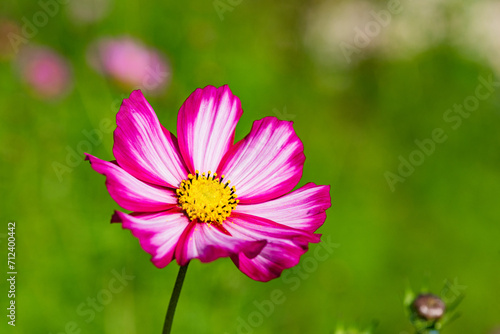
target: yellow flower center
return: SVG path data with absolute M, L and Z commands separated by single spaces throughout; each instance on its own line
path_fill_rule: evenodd
M 180 187 L 176 190 L 179 205 L 185 212 L 191 221 L 197 219 L 198 221 L 212 223 L 210 222 L 222 223 L 230 215 L 232 210 L 236 207 L 239 202 L 236 198 L 235 187 L 229 187 L 230 181 L 224 182 L 224 175 L 219 179 L 216 172 L 212 176 L 209 170 L 207 177 L 204 172 L 200 175 L 197 170 L 195 175 L 189 174 L 187 179 L 182 181 Z

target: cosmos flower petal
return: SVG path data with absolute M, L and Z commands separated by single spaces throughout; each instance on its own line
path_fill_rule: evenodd
M 239 269 L 241 271 L 249 277 L 254 280 L 266 282 L 281 276 L 282 271 L 298 264 L 301 255 L 305 253 L 308 249 L 304 249 L 287 240 L 279 239 L 272 242 L 269 242 L 267 246 L 263 249 L 259 255 L 253 258 L 249 258 L 243 254 L 234 254 L 230 257 L 234 263 Z
M 239 98 L 233 95 L 227 85 L 219 88 L 208 86 L 202 89 L 198 89 L 193 92 L 183 104 L 179 111 L 177 129 L 180 150 L 189 169 L 193 174 L 197 169 L 201 172 L 216 171 L 222 158 L 234 142 L 234 133 L 236 125 L 243 112 Z
M 143 213 L 131 215 L 116 211 L 112 222 L 121 222 L 124 229 L 129 229 L 134 236 L 138 238 L 141 246 L 146 252 L 152 255 L 152 263 L 159 268 L 163 268 L 171 262 L 174 257 L 175 249 L 180 237 L 189 224 L 187 217 L 179 209 L 175 208 L 170 210 L 156 213 Z
M 111 197 L 123 208 L 131 211 L 154 212 L 166 210 L 171 208 L 177 204 L 177 198 L 175 192 L 170 189 L 144 183 L 128 173 L 115 163 L 102 160 L 86 153 L 86 160 L 89 160 L 93 169 L 99 173 L 106 176 L 106 185 Z
M 316 231 L 324 222 L 326 218 L 325 210 L 331 207 L 330 186 L 315 185 L 314 183 L 309 183 L 304 186 L 288 194 L 273 200 L 256 204 L 241 204 L 237 206 L 234 212 L 244 213 L 268 219 L 280 224 L 294 228 L 312 232 Z
M 261 238 L 257 240 L 253 239 L 236 238 L 228 234 L 224 227 L 214 224 L 201 223 L 191 222 L 180 238 L 175 254 L 175 256 L 179 265 L 186 265 L 189 260 L 196 258 L 203 262 L 210 262 L 222 257 L 227 257 L 240 252 L 251 258 L 255 257 L 263 248 L 267 244 L 266 240 Z
M 161 126 L 155 113 L 140 91 L 136 89 L 129 98 L 124 100 L 117 116 L 117 127 L 114 133 L 114 142 L 113 153 L 119 165 L 125 170 L 140 180 L 162 186 L 176 188 L 185 177 L 187 173 L 178 150 L 176 137 Z
M 234 213 L 230 219 L 230 223 L 225 224 L 226 229 L 236 238 L 249 239 L 266 240 L 267 244 L 258 255 L 252 258 L 243 253 L 236 254 L 232 254 L 231 258 L 237 267 L 245 274 L 254 280 L 267 281 L 280 276 L 283 270 L 295 266 L 300 261 L 300 256 L 308 250 L 308 243 L 316 243 L 320 241 L 320 235 L 297 229 L 292 228 L 266 219 L 241 213 Z
M 305 157 L 303 153 L 303 144 L 295 133 L 291 122 L 281 121 L 274 117 L 267 117 L 261 120 L 255 121 L 249 135 L 233 146 L 224 158 L 218 171 L 219 174 L 224 175 L 231 181 L 231 186 L 235 186 L 238 198 L 242 204 L 253 203 L 258 203 L 279 197 L 292 190 L 297 184 L 301 178 Z

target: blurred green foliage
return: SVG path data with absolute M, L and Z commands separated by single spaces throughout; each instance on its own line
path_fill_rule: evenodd
M 250 330 L 255 333 L 333 333 L 338 322 L 367 324 L 378 320 L 377 333 L 411 333 L 411 326 L 404 312 L 403 299 L 406 282 L 418 287 L 427 276 L 430 291 L 437 294 L 453 292 L 441 290 L 445 280 L 458 283 L 466 297 L 460 306 L 462 317 L 449 325 L 448 333 L 485 333 L 499 323 L 500 232 L 498 203 L 500 94 L 497 90 L 454 131 L 442 118 L 445 111 L 474 93 L 479 78 L 494 75 L 490 67 L 467 59 L 445 43 L 406 60 L 384 60 L 372 56 L 345 70 L 326 69 L 316 64 L 302 43 L 304 16 L 315 1 L 243 1 L 220 19 L 211 1 L 154 1 L 148 2 L 116 1 L 103 21 L 87 25 L 74 24 L 63 7 L 29 42 L 51 46 L 69 59 L 74 69 L 74 89 L 65 99 L 49 103 L 35 98 L 17 77 L 11 61 L 0 62 L 0 134 L 2 234 L 7 233 L 7 221 L 17 221 L 17 333 L 71 333 L 73 321 L 82 333 L 159 333 L 178 268 L 177 263 L 157 270 L 131 233 L 108 223 L 116 205 L 107 192 L 102 178 L 83 160 L 59 181 L 52 164 L 66 161 L 68 147 L 75 149 L 85 137 L 82 131 L 97 130 L 102 119 L 115 119 L 118 101 L 130 93 L 115 86 L 91 69 L 84 58 L 87 45 L 100 36 L 130 34 L 168 55 L 172 66 L 172 83 L 162 97 L 147 97 L 165 126 L 175 132 L 177 110 L 195 87 L 227 84 L 241 100 L 245 112 L 237 128 L 237 140 L 248 132 L 253 120 L 279 113 L 293 119 L 295 129 L 305 145 L 306 162 L 301 183 L 331 184 L 332 205 L 321 233 L 339 246 L 325 261 L 318 261 L 309 274 L 301 262 L 301 274 L 291 269 L 285 278 L 262 284 L 243 276 L 227 258 L 206 265 L 194 260 L 189 269 L 173 326 L 176 333 L 237 333 L 242 321 L 257 323 L 258 306 L 278 289 L 285 299 Z M 417 148 L 415 141 L 430 138 L 434 128 L 442 128 L 448 136 L 403 183 L 397 183 L 392 192 L 384 175 L 387 171 L 397 173 L 400 155 L 406 158 Z M 116 270 L 135 277 L 92 317 L 76 310 L 90 310 L 87 298 L 103 297 Z M 25 0 L 0 4 L 2 15 L 18 21 L 41 10 L 37 2 Z M 112 134 L 108 132 L 90 153 L 112 161 Z M 6 241 L 1 239 L 1 259 L 6 259 Z M 315 244 L 305 256 L 314 258 Z M 8 289 L 2 282 L 2 296 Z

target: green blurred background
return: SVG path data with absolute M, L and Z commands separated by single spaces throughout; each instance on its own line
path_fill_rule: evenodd
M 161 270 L 152 265 L 136 239 L 118 225 L 108 224 L 113 210 L 119 208 L 109 196 L 102 178 L 83 159 L 58 179 L 53 162 L 66 164 L 67 148 L 76 150 L 85 139 L 84 131 L 99 129 L 102 119 L 114 120 L 120 100 L 131 91 L 100 75 L 86 63 L 87 46 L 101 36 L 129 35 L 164 53 L 171 63 L 170 85 L 158 96 L 147 96 L 162 123 L 175 133 L 177 110 L 196 87 L 228 85 L 241 100 L 245 112 L 237 128 L 237 139 L 244 137 L 254 120 L 270 115 L 292 121 L 305 146 L 306 161 L 302 183 L 331 184 L 332 207 L 320 232 L 338 246 L 323 262 L 314 257 L 316 245 L 303 258 L 311 258 L 286 276 L 267 283 L 254 282 L 237 270 L 228 258 L 205 264 L 194 260 L 189 269 L 173 326 L 176 333 L 333 333 L 339 322 L 363 327 L 378 320 L 377 333 L 413 333 L 403 307 L 404 291 L 409 284 L 417 291 L 424 286 L 449 301 L 465 294 L 459 309 L 462 316 L 442 332 L 447 333 L 488 333 L 500 324 L 500 300 L 499 149 L 500 95 L 498 86 L 455 130 L 442 118 L 448 109 L 474 95 L 481 78 L 497 80 L 500 56 L 494 36 L 500 33 L 500 24 L 483 16 L 499 8 L 498 2 L 425 1 L 419 6 L 401 0 L 402 12 L 393 13 L 392 20 L 346 61 L 340 43 L 354 44 L 354 28 L 375 21 L 369 10 L 388 10 L 388 2 L 258 1 L 153 1 L 141 3 L 131 0 L 106 2 L 102 17 L 88 23 L 76 21 L 71 4 L 59 4 L 59 10 L 27 44 L 51 47 L 70 61 L 73 73 L 72 90 L 57 100 L 40 99 L 20 78 L 16 69 L 16 52 L 4 54 L 0 66 L 1 246 L 2 262 L 7 263 L 7 221 L 17 222 L 17 327 L 7 326 L 4 314 L 1 327 L 17 333 L 160 333 L 178 265 L 174 263 Z M 401 155 L 406 160 L 418 147 L 414 141 L 429 138 L 435 128 L 442 128 L 447 137 L 413 172 L 391 188 L 386 179 L 386 172 L 397 173 Z M 0 16 L 23 25 L 23 18 L 29 20 L 43 8 L 38 2 L 25 0 L 0 4 Z M 108 131 L 90 153 L 112 161 L 112 133 Z M 256 304 L 268 299 L 277 288 L 286 299 L 260 318 Z M 119 292 L 108 294 L 114 271 L 134 276 Z M 92 317 L 77 310 L 90 310 L 87 298 L 107 298 Z M 3 278 L 0 294 L 5 314 L 7 287 Z M 101 2 L 88 1 L 97 12 Z

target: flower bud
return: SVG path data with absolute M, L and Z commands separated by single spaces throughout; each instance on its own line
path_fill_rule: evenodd
M 437 296 L 432 294 L 420 294 L 414 301 L 412 305 L 414 310 L 420 318 L 427 320 L 436 320 L 441 318 L 445 312 L 446 308 L 445 303 Z

